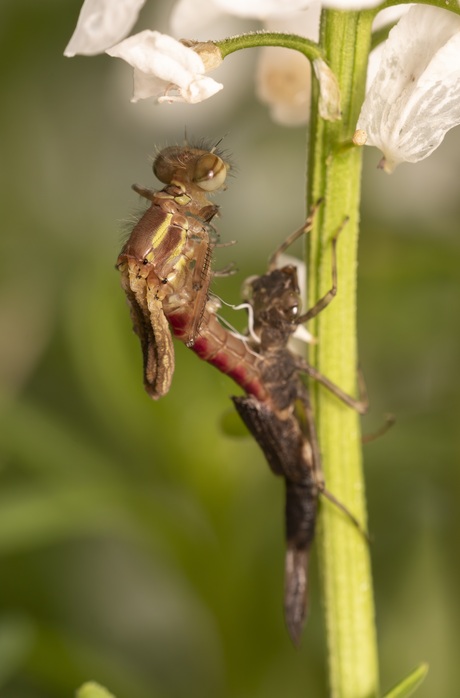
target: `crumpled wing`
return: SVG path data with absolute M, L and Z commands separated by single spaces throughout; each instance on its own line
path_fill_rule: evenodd
M 166 394 L 170 388 L 175 365 L 173 344 L 168 322 L 163 312 L 162 303 L 156 296 L 154 287 L 149 288 L 148 280 L 141 273 L 141 268 L 130 259 L 127 263 L 119 266 L 121 272 L 122 286 L 126 294 L 130 308 L 130 312 L 134 330 L 140 339 L 143 357 L 144 385 L 147 392 L 152 399 L 158 399 Z
M 315 479 L 315 474 L 309 458 L 310 454 L 295 415 L 282 419 L 268 406 L 258 401 L 253 396 L 245 397 L 237 396 L 232 399 L 240 416 L 262 450 L 271 469 L 276 474 L 284 477 L 286 488 L 285 521 L 286 531 L 285 580 L 284 606 L 286 623 L 291 638 L 295 645 L 299 644 L 307 612 L 308 576 L 308 566 L 309 552 L 314 536 L 318 501 L 318 490 Z

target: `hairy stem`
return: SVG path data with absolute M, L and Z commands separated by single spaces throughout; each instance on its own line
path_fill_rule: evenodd
M 327 11 L 322 14 L 320 43 L 329 66 L 337 76 L 341 92 L 342 121 L 328 122 L 319 117 L 316 106 L 317 94 L 313 95 L 309 151 L 308 194 L 309 205 L 322 198 L 309 243 L 309 297 L 312 303 L 331 286 L 331 240 L 346 220 L 338 241 L 338 293 L 332 304 L 318 317 L 312 330 L 319 340 L 310 358 L 319 370 L 348 393 L 355 394 L 358 362 L 356 331 L 356 287 L 361 165 L 361 150 L 350 145 L 364 94 L 367 60 L 370 45 L 372 13 Z M 320 563 L 328 647 L 330 687 L 333 698 L 372 698 L 378 695 L 378 669 L 372 583 L 368 542 L 344 514 L 323 498 L 321 508 L 319 531 Z M 366 514 L 359 421 L 358 415 L 321 386 L 317 384 L 314 389 L 317 424 L 327 489 L 366 527 Z
M 299 51 L 311 61 L 320 58 L 324 58 L 323 53 L 317 43 L 296 35 L 277 32 L 260 31 L 239 35 L 214 42 L 219 49 L 223 58 L 232 53 L 241 49 L 254 48 L 262 46 L 269 46 L 289 48 Z

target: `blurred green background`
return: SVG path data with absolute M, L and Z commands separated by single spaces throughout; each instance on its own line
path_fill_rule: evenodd
M 233 384 L 180 345 L 176 347 L 177 367 L 170 395 L 152 403 L 142 389 L 140 352 L 114 265 L 122 241 L 141 205 L 130 187 L 133 182 L 156 187 L 148 160 L 156 146 L 182 141 L 185 125 L 190 135 L 224 139 L 237 167 L 227 192 L 218 197 L 223 214 L 218 226 L 224 240 L 238 239 L 238 246 L 218 252 L 217 267 L 236 259 L 239 275 L 218 281 L 217 292 L 236 303 L 243 278 L 263 271 L 269 252 L 304 219 L 304 132 L 276 127 L 253 95 L 254 52 L 231 56 L 217 75 L 226 85 L 218 96 L 196 107 L 129 103 L 132 71 L 123 63 L 107 57 L 65 59 L 62 53 L 77 21 L 80 0 L 2 0 L 0 6 L 1 103 L 0 116 L 1 201 L 0 352 L 1 399 L 0 456 L 0 698 L 62 698 L 90 678 L 105 684 L 120 698 L 326 696 L 324 635 L 314 552 L 308 625 L 299 652 L 291 647 L 282 619 L 283 534 L 281 482 L 271 476 L 254 442 L 225 435 L 220 422 L 229 411 Z M 394 412 L 398 422 L 385 437 L 365 447 L 365 455 L 383 688 L 388 688 L 423 659 L 430 663 L 430 674 L 417 696 L 459 696 L 460 480 L 460 271 L 459 204 L 460 134 L 457 129 L 431 158 L 417 165 L 402 165 L 390 178 L 377 170 L 378 152 L 366 151 L 359 278 L 360 353 L 373 408 L 363 424 L 366 432 L 379 427 L 385 412 Z M 137 28 L 154 27 L 167 32 L 168 2 L 147 5 Z

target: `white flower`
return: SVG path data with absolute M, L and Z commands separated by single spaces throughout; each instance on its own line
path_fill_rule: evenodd
M 276 122 L 288 126 L 297 126 L 308 122 L 310 111 L 311 77 L 311 65 L 304 55 L 295 50 L 278 47 L 261 47 L 256 74 L 256 92 L 259 99 L 269 105 L 271 118 Z M 320 3 L 316 2 L 311 4 L 310 10 L 296 11 L 282 17 L 271 18 L 265 22 L 265 29 L 269 31 L 275 31 L 287 33 L 296 33 L 314 40 L 318 39 L 320 12 Z
M 209 22 L 214 20 L 219 16 L 229 15 L 246 18 L 252 18 L 264 21 L 276 18 L 283 18 L 296 12 L 308 10 L 312 6 L 317 4 L 317 0 L 177 0 L 171 15 L 171 25 L 174 34 L 178 36 L 193 35 Z M 382 0 L 323 0 L 322 6 L 341 10 L 354 9 L 368 9 L 378 6 Z M 299 29 L 298 33 L 302 33 Z
M 263 20 L 276 16 L 282 16 L 307 7 L 310 3 L 306 0 L 178 0 L 175 4 L 170 19 L 172 31 L 176 36 L 197 35 L 198 31 L 203 27 L 219 18 L 225 22 L 225 15 Z
M 331 9 L 335 9 L 344 11 L 351 10 L 362 10 L 371 9 L 376 7 L 381 4 L 382 0 L 324 0 L 323 7 Z
M 154 31 L 146 30 L 136 35 L 132 36 L 106 51 L 110 56 L 122 58 L 134 68 L 134 93 L 131 101 L 153 97 L 159 102 L 180 102 L 197 103 L 213 95 L 222 89 L 223 85 L 204 75 L 206 68 L 202 58 L 198 53 L 171 37 Z M 214 58 L 218 50 L 215 46 Z
M 265 31 L 291 33 L 309 38 L 315 41 L 318 39 L 321 4 L 318 0 L 180 0 L 175 6 L 171 18 L 173 34 L 181 35 L 185 32 L 191 33 L 200 29 L 204 23 L 213 21 L 219 16 L 232 15 L 263 20 Z M 278 47 L 263 47 L 260 53 L 256 77 L 256 90 L 258 98 L 269 106 L 272 119 L 282 125 L 295 126 L 306 123 L 310 119 L 311 67 L 305 56 L 295 50 Z M 340 96 L 336 78 L 322 60 L 316 60 L 313 67 L 320 86 L 320 113 L 323 118 L 333 120 L 340 118 Z M 331 0 L 339 7 L 345 0 Z M 348 4 L 356 0 L 346 0 Z M 367 0 L 361 0 L 361 4 L 365 4 Z
M 243 17 L 251 17 L 263 20 L 275 17 L 284 16 L 306 8 L 310 4 L 312 0 L 211 0 L 222 12 Z
M 257 64 L 256 83 L 256 93 L 260 101 L 269 105 L 272 119 L 276 122 L 284 125 L 293 126 L 302 125 L 308 121 L 310 109 L 311 72 L 310 65 L 306 57 L 297 51 L 282 48 L 268 47 L 263 47 Z
M 382 53 L 381 63 L 364 102 L 356 128 L 366 132 L 367 144 L 377 146 L 384 154 L 381 166 L 389 173 L 401 162 L 416 162 L 425 158 L 439 146 L 448 130 L 460 123 L 460 16 L 433 6 L 413 6 L 392 30 Z
M 385 8 L 379 12 L 374 19 L 372 25 L 372 33 L 391 27 L 397 23 L 405 13 L 406 14 L 412 5 L 408 4 L 398 5 Z M 384 48 L 387 42 L 382 40 L 372 51 L 369 56 L 367 69 L 366 88 L 367 92 L 375 77 L 380 65 Z
M 310 111 L 311 72 L 310 65 L 306 58 L 297 51 L 288 49 L 264 47 L 257 67 L 256 86 L 257 95 L 260 100 L 270 106 L 270 113 L 273 120 L 278 123 L 289 126 L 301 125 L 308 122 Z M 333 121 L 340 118 L 340 93 L 336 78 L 323 60 L 317 59 L 313 64 L 315 74 L 319 81 L 320 89 L 319 112 L 324 119 Z
M 146 0 L 85 0 L 81 10 L 76 28 L 64 52 L 65 56 L 72 57 L 77 54 L 88 55 L 93 55 L 101 53 L 106 49 L 115 44 L 128 35 L 137 20 L 139 12 Z
M 258 98 L 269 105 L 273 120 L 283 125 L 294 126 L 308 122 L 310 111 L 311 67 L 305 56 L 296 50 L 270 47 L 264 47 L 259 58 L 256 79 L 256 89 Z M 318 39 L 321 3 L 312 1 L 308 10 L 296 11 L 282 17 L 270 18 L 266 23 L 266 30 L 297 34 L 314 40 Z M 325 120 L 336 120 L 340 118 L 340 92 L 336 78 L 324 61 L 318 58 L 313 63 L 313 68 L 320 87 L 319 113 Z

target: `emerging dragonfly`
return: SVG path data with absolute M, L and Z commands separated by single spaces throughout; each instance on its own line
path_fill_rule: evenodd
M 211 222 L 219 208 L 206 200 L 206 194 L 223 188 L 229 166 L 214 150 L 172 146 L 161 151 L 154 162 L 154 173 L 166 186 L 159 193 L 136 185 L 132 188 L 153 203 L 135 227 L 119 255 L 117 266 L 122 275 L 122 285 L 129 301 L 134 329 L 140 338 L 144 360 L 144 384 L 150 396 L 156 400 L 169 390 L 174 368 L 174 354 L 170 330 L 199 356 L 232 378 L 247 394 L 233 399 L 236 409 L 262 449 L 273 472 L 283 477 L 286 484 L 286 527 L 287 547 L 285 571 L 285 615 L 290 634 L 295 644 L 299 641 L 306 613 L 308 553 L 314 534 L 318 497 L 320 492 L 336 501 L 325 489 L 313 416 L 308 391 L 300 375 L 304 373 L 322 383 L 348 404 L 363 412 L 364 403 L 346 394 L 288 348 L 288 341 L 299 325 L 311 319 L 327 306 L 337 291 L 337 279 L 335 255 L 336 237 L 333 241 L 332 289 L 305 314 L 300 315 L 300 300 L 296 270 L 291 266 L 276 269 L 279 255 L 297 238 L 306 233 L 311 228 L 311 216 L 304 227 L 289 237 L 271 258 L 267 273 L 250 281 L 253 328 L 248 338 L 236 335 L 221 325 L 216 315 L 215 299 L 209 297 L 211 254 L 216 241 Z
M 134 330 L 140 338 L 143 353 L 145 389 L 154 400 L 168 393 L 174 369 L 174 353 L 170 330 L 162 307 L 166 297 L 173 306 L 175 296 L 188 310 L 182 332 L 182 340 L 191 346 L 198 334 L 207 300 L 211 274 L 210 265 L 215 236 L 211 223 L 219 208 L 206 199 L 206 195 L 224 187 L 229 166 L 215 150 L 186 145 L 167 147 L 159 152 L 153 164 L 154 175 L 166 186 L 159 192 L 136 185 L 132 188 L 152 203 L 134 228 L 118 257 L 117 266 L 122 276 L 122 285 L 129 303 Z
M 325 487 L 314 419 L 308 390 L 301 377 L 302 372 L 320 382 L 347 404 L 363 413 L 367 408 L 367 400 L 352 398 L 288 348 L 288 342 L 300 324 L 312 319 L 329 304 L 337 292 L 336 250 L 337 236 L 333 239 L 332 287 L 311 309 L 300 315 L 300 297 L 296 268 L 292 266 L 277 267 L 279 256 L 295 239 L 308 232 L 312 219 L 311 215 L 305 225 L 289 237 L 272 256 L 266 274 L 247 281 L 252 319 L 252 330 L 246 338 L 239 337 L 222 326 L 213 311 L 212 300 L 206 305 L 200 330 L 191 350 L 229 376 L 244 389 L 247 395 L 232 398 L 238 413 L 261 448 L 272 471 L 284 478 L 286 487 L 285 515 L 287 548 L 285 564 L 285 619 L 293 642 L 298 645 L 306 616 L 309 551 L 314 535 L 319 493 L 324 494 L 349 515 L 356 525 L 356 521 Z M 186 305 L 171 307 L 165 298 L 164 310 L 175 335 L 182 339 L 181 327 L 186 325 L 188 310 Z

